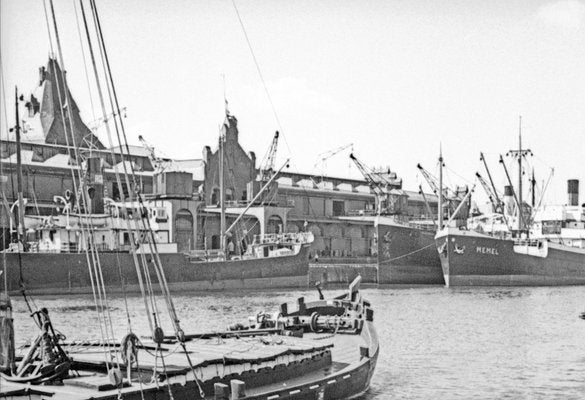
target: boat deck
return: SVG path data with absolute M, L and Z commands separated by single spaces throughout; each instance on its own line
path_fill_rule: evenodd
M 214 383 L 222 383 L 229 386 L 231 379 L 245 380 L 247 398 L 287 387 L 300 385 L 326 377 L 360 361 L 360 346 L 368 346 L 362 335 L 305 333 L 303 338 L 266 334 L 255 336 L 195 338 L 186 342 L 186 348 L 198 381 L 201 385 L 207 398 L 214 398 Z M 63 380 L 63 385 L 24 385 L 0 381 L 0 398 L 15 399 L 55 398 L 64 400 L 81 399 L 117 399 L 119 391 L 110 383 L 107 373 L 106 356 L 119 361 L 122 373 L 126 379 L 126 367 L 121 360 L 120 347 L 116 346 L 109 353 L 102 345 L 87 343 L 70 343 L 63 346 L 74 362 L 75 370 L 70 373 L 71 377 Z M 193 391 L 198 394 L 198 390 L 193 380 L 193 374 L 184 351 L 178 343 L 166 343 L 161 345 L 165 368 L 160 357 L 155 357 L 156 344 L 145 342 L 138 352 L 139 369 L 132 368 L 132 384 L 127 383 L 120 391 L 125 399 L 141 398 L 140 388 L 144 392 L 155 392 L 166 397 L 170 385 L 175 399 L 182 397 L 176 393 L 189 391 L 194 399 Z M 152 378 L 155 372 L 165 378 L 156 382 Z

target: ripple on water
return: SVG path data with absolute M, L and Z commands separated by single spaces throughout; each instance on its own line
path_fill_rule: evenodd
M 361 400 L 386 399 L 516 399 L 585 399 L 585 322 L 578 318 L 585 305 L 585 289 L 577 287 L 533 288 L 467 288 L 418 287 L 402 288 L 365 289 L 363 294 L 373 303 L 381 350 L 377 368 L 368 393 Z M 248 292 L 192 294 L 180 293 L 174 296 L 174 302 L 185 333 L 224 329 L 227 325 L 241 321 L 261 310 L 274 311 L 282 302 L 293 301 L 299 297 L 316 298 L 315 290 L 284 292 L 272 290 Z M 56 328 L 72 339 L 99 339 L 99 329 L 92 296 L 58 297 L 36 297 L 36 305 L 49 308 Z M 22 345 L 35 329 L 23 300 L 14 298 L 17 341 Z M 125 302 L 122 297 L 112 296 L 108 304 L 117 338 L 126 334 Z M 148 327 L 143 310 L 144 303 L 140 297 L 132 296 L 128 300 L 134 331 L 148 334 Z M 164 332 L 172 332 L 170 320 L 163 319 Z M 158 309 L 164 309 L 162 301 Z

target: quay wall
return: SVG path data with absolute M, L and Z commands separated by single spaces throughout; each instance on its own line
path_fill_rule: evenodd
M 362 278 L 362 283 L 373 284 L 378 283 L 377 272 L 377 265 L 370 263 L 334 264 L 314 263 L 309 265 L 309 285 L 312 286 L 318 281 L 324 285 L 329 284 L 349 284 L 360 274 Z

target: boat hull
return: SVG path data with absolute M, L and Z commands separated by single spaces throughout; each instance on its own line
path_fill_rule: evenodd
M 437 236 L 436 244 L 442 265 L 444 277 L 447 286 L 542 286 L 585 285 L 585 249 L 569 248 L 550 242 L 544 242 L 541 248 L 530 249 L 526 246 L 516 246 L 512 240 L 493 237 L 469 231 L 462 231 L 455 229 L 442 230 Z
M 309 244 L 301 246 L 298 254 L 265 258 L 223 261 L 190 261 L 185 255 L 178 253 L 160 254 L 166 277 L 170 288 L 174 290 L 213 290 L 236 289 L 297 288 L 307 287 L 308 282 L 308 256 Z M 40 294 L 70 293 L 75 294 L 92 293 L 92 287 L 85 254 L 62 253 L 58 254 L 44 253 L 6 253 L 9 291 L 15 292 L 21 289 L 20 281 L 21 275 L 28 292 Z M 139 292 L 139 288 L 133 258 L 130 253 L 101 253 L 100 258 L 105 284 L 113 292 L 129 291 Z M 154 271 L 151 276 L 156 283 Z M 124 289 L 120 283 L 124 281 Z
M 59 345 L 68 350 L 72 371 L 59 381 L 38 385 L 15 380 L 15 376 L 0 374 L 0 383 L 6 396 L 11 399 L 56 398 L 63 400 L 113 400 L 122 398 L 126 400 L 185 399 L 226 399 L 257 400 L 292 399 L 337 400 L 355 398 L 368 390 L 379 356 L 379 342 L 374 323 L 374 312 L 369 302 L 363 300 L 358 290 L 360 279 L 356 278 L 347 292 L 332 299 L 307 302 L 301 297 L 295 305 L 282 305 L 276 316 L 265 314 L 263 320 L 281 324 L 281 327 L 258 325 L 225 331 L 216 331 L 185 335 L 182 345 L 186 354 L 192 354 L 187 361 L 173 336 L 167 336 L 155 346 L 165 357 L 166 367 L 153 351 L 154 342 L 142 342 L 133 350 L 140 362 L 132 365 L 120 364 L 120 370 L 126 372 L 123 385 L 117 388 L 109 379 L 109 370 L 104 361 L 104 355 L 118 359 L 125 351 L 123 344 L 112 344 L 107 350 L 93 342 L 63 342 Z M 155 381 L 150 377 L 157 370 Z
M 378 242 L 378 283 L 383 284 L 418 284 L 443 285 L 444 281 L 439 258 L 434 243 L 435 232 L 432 231 L 380 220 L 377 226 Z

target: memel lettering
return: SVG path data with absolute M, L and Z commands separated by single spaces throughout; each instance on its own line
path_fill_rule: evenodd
M 478 246 L 477 248 L 476 246 L 476 252 L 479 253 L 486 254 L 499 255 L 498 251 L 496 248 L 482 247 Z

